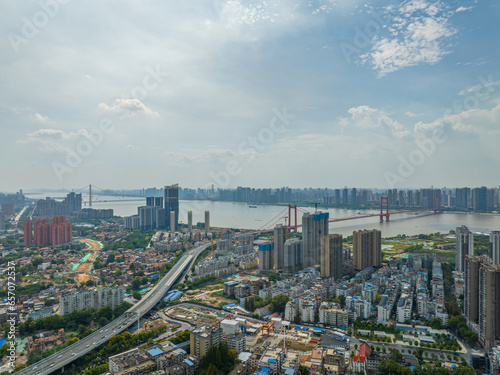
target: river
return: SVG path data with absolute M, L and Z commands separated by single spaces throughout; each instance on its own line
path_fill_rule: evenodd
M 407 214 L 392 214 L 389 222 L 380 223 L 378 217 L 367 218 L 330 223 L 330 232 L 342 234 L 344 236 L 352 235 L 353 231 L 363 229 L 381 229 L 383 237 L 391 237 L 400 234 L 412 235 L 439 232 L 448 232 L 458 226 L 467 225 L 472 232 L 488 233 L 494 230 L 500 230 L 500 215 L 487 214 L 445 213 L 436 215 L 432 214 L 423 215 Z M 182 200 L 178 203 L 180 207 L 179 220 L 187 223 L 187 211 L 193 211 L 193 223 L 204 222 L 204 210 L 210 210 L 210 225 L 214 227 L 255 229 L 270 229 L 273 223 L 285 224 L 285 219 L 288 215 L 287 206 L 269 205 L 258 205 L 254 209 L 245 203 L 210 201 L 188 201 Z M 93 208 L 112 208 L 116 216 L 127 216 L 137 214 L 137 207 L 145 204 L 145 199 L 129 201 L 135 197 L 120 197 L 95 195 L 93 199 Z M 378 212 L 373 210 L 326 209 L 330 214 L 330 218 L 342 218 L 365 215 Z M 47 196 L 64 196 L 64 194 L 47 192 L 43 194 L 33 195 L 25 194 L 31 198 L 41 198 Z M 314 212 L 314 207 L 300 207 L 297 216 L 300 225 L 303 211 Z M 88 196 L 83 195 L 83 201 L 88 200 Z M 281 218 L 277 221 L 272 221 L 276 217 Z M 106 200 L 111 200 L 114 202 L 101 202 Z

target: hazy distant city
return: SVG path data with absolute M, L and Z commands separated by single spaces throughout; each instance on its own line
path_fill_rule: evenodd
M 46 0 L 23 2 L 2 0 L 0 4 L 0 294 L 0 375 L 500 375 L 500 153 L 499 2 L 491 0 L 372 0 L 263 1 L 255 0 L 171 1 L 78 1 Z

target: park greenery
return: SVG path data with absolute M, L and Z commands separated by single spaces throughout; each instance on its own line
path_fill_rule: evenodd
M 196 375 L 228 375 L 233 369 L 237 361 L 238 353 L 236 350 L 230 350 L 227 344 L 224 343 L 217 346 L 214 346 L 209 349 L 205 356 L 201 360 L 200 368 L 196 371 Z
M 176 334 L 174 336 L 169 338 L 168 341 L 170 341 L 174 344 L 179 344 L 186 341 L 189 341 L 190 337 L 190 331 L 188 330 L 183 330 L 185 331 L 176 332 Z
M 280 312 L 284 311 L 286 305 L 289 299 L 289 297 L 285 295 L 281 294 L 274 297 L 268 298 L 265 300 L 259 297 L 246 299 L 244 307 L 247 311 L 254 312 L 258 308 L 268 305 L 270 309 L 271 313 L 276 312 Z
M 122 248 L 130 249 L 143 248 L 147 246 L 155 232 L 151 231 L 142 232 L 138 230 L 135 230 L 124 239 L 120 241 L 110 243 L 106 243 L 103 248 L 104 251 L 115 250 Z
M 412 375 L 416 374 L 421 375 L 476 375 L 476 372 L 470 367 L 461 365 L 457 367 L 452 370 L 448 370 L 447 368 L 442 366 L 440 362 L 439 362 L 431 367 L 428 367 L 424 365 L 418 367 L 413 370 L 409 367 L 400 365 L 396 360 L 392 359 L 384 359 L 377 368 L 382 373 L 386 375 Z

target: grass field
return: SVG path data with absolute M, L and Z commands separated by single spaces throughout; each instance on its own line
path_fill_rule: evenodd
M 382 241 L 382 247 L 383 259 L 388 260 L 391 258 L 403 258 L 409 254 L 436 254 L 441 258 L 443 262 L 451 262 L 455 260 L 455 249 L 453 248 L 444 250 L 437 248 L 438 245 L 451 242 L 447 234 L 434 234 L 425 239 L 419 238 L 419 236 L 404 238 L 396 238 L 386 239 Z

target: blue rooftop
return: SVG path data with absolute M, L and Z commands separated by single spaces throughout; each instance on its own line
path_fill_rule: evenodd
M 164 353 L 160 348 L 156 348 L 156 347 L 152 349 L 147 352 L 152 356 L 155 357 Z
M 268 362 L 271 363 L 276 363 L 276 360 L 274 359 L 268 359 Z

